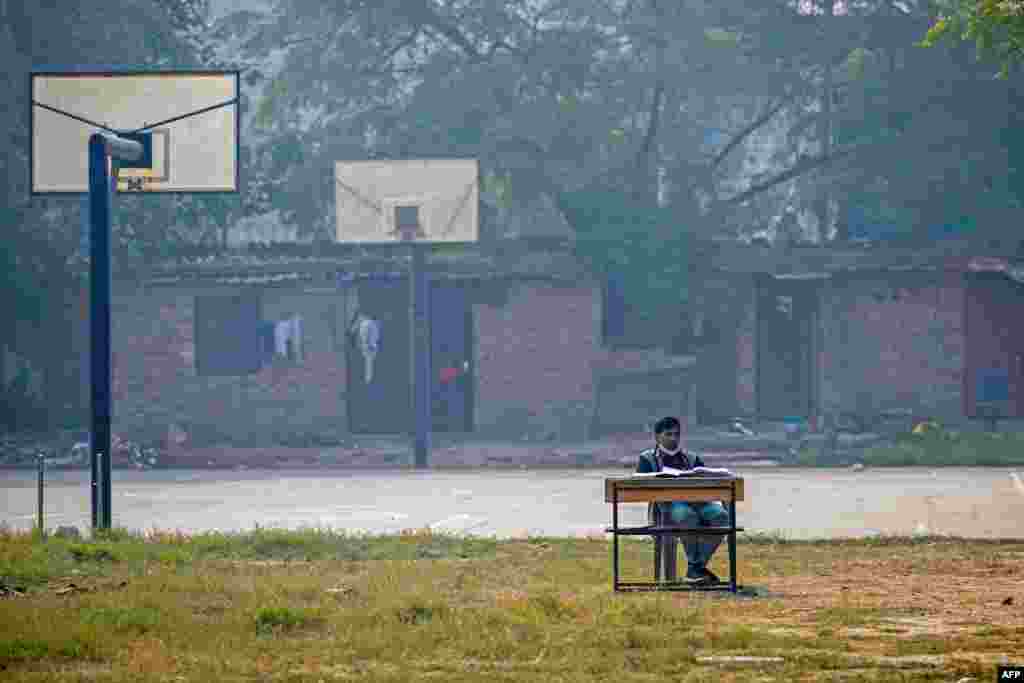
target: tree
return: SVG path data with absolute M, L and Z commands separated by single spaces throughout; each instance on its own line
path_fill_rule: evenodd
M 572 229 L 579 251 L 597 270 L 629 270 L 636 301 L 656 300 L 667 290 L 673 306 L 685 299 L 687 241 L 693 237 L 740 236 L 775 226 L 783 215 L 818 213 L 823 239 L 856 208 L 871 211 L 911 236 L 958 217 L 1006 211 L 1012 157 L 1002 140 L 1016 95 L 984 84 L 981 74 L 957 53 L 943 56 L 911 47 L 930 21 L 926 11 L 885 0 L 850 0 L 840 3 L 779 0 L 665 1 L 567 0 L 500 2 L 496 0 L 292 3 L 280 0 L 271 18 L 248 19 L 241 53 L 278 59 L 280 70 L 253 75 L 264 84 L 256 119 L 259 141 L 251 150 L 263 186 L 264 210 L 275 209 L 307 231 L 322 233 L 331 226 L 332 164 L 337 159 L 463 155 L 480 158 L 484 172 L 484 202 L 512 213 L 547 201 Z M 648 277 L 662 258 L 680 265 L 680 275 L 660 290 Z M 991 105 L 983 112 L 970 111 L 977 97 Z M 955 144 L 934 145 L 937 135 Z
M 870 154 L 862 155 L 839 182 L 873 218 L 867 222 L 891 225 L 908 240 L 931 240 L 953 230 L 981 241 L 1006 237 L 1019 219 L 1021 205 L 1019 159 L 1024 141 L 1015 120 L 1023 94 L 1018 84 L 990 79 L 987 68 L 962 49 L 934 52 L 907 47 L 900 56 L 901 65 L 895 68 L 874 56 L 866 67 L 868 74 L 849 93 L 850 101 L 840 125 L 843 141 L 877 141 Z
M 973 57 L 966 46 L 951 45 L 946 49 L 922 50 L 915 46 L 915 36 L 923 33 L 932 19 L 926 10 L 883 7 L 885 16 L 895 16 L 887 31 L 855 52 L 836 74 L 841 102 L 833 112 L 834 138 L 838 148 L 858 150 L 832 169 L 828 182 L 848 204 L 843 217 L 873 233 L 872 237 L 928 242 L 953 232 L 982 241 L 1008 236 L 1008 229 L 1019 220 L 1020 198 L 1017 162 L 1023 141 L 1014 119 L 1022 94 L 1018 83 L 992 80 L 988 67 Z
M 71 328 L 80 311 L 67 306 L 84 286 L 87 273 L 81 248 L 82 200 L 62 198 L 29 198 L 28 175 L 29 145 L 27 73 L 33 65 L 90 64 L 195 65 L 189 44 L 177 34 L 186 27 L 188 12 L 176 21 L 173 13 L 200 4 L 195 0 L 121 0 L 99 4 L 77 0 L 62 2 L 28 3 L 0 0 L 0 59 L 6 67 L 2 76 L 8 106 L 0 110 L 4 144 L 0 146 L 0 172 L 7 181 L 0 186 L 0 224 L 4 225 L 5 239 L 0 242 L 0 304 L 17 322 L 0 330 L 0 345 L 11 350 L 45 373 L 46 395 L 51 399 L 45 421 L 57 420 L 62 406 L 54 404 L 57 396 L 78 396 L 76 383 L 63 372 L 62 364 L 77 353 Z M 134 198 L 124 203 L 115 232 L 116 256 L 120 264 L 130 263 L 132 252 L 145 251 L 145 244 L 162 244 L 180 205 L 170 198 L 152 198 L 148 203 Z
M 744 183 L 731 192 L 729 180 L 744 172 L 742 158 L 749 141 L 789 107 L 799 106 L 811 93 L 801 72 L 749 58 L 736 35 L 715 27 L 716 5 L 692 0 L 686 2 L 573 0 L 560 2 L 418 2 L 279 3 L 276 22 L 253 32 L 245 51 L 287 51 L 281 71 L 268 79 L 257 120 L 267 140 L 253 153 L 280 163 L 273 205 L 295 220 L 311 205 L 309 187 L 319 188 L 319 215 L 330 215 L 331 163 L 342 158 L 472 155 L 484 166 L 484 202 L 513 210 L 547 200 L 574 231 L 580 251 L 599 270 L 626 269 L 632 272 L 638 301 L 657 300 L 667 291 L 675 306 L 685 299 L 687 238 L 715 233 L 735 203 L 734 192 L 752 198 L 784 181 L 768 182 L 763 189 Z M 677 273 L 672 283 L 651 290 L 649 273 L 659 262 Z M 795 179 L 821 161 L 799 161 L 791 154 L 780 170 Z M 723 130 L 723 139 L 709 144 L 705 130 Z
M 1008 75 L 1010 69 L 1024 58 L 1024 0 L 948 0 L 939 4 L 939 11 L 922 42 L 924 46 L 931 47 L 943 41 L 952 40 L 974 41 L 980 54 L 1000 62 L 1002 77 Z
M 925 6 L 864 0 L 839 4 L 802 2 L 797 31 L 786 32 L 785 15 L 775 4 L 758 3 L 748 11 L 736 12 L 726 26 L 745 36 L 750 50 L 759 59 L 778 59 L 806 73 L 809 80 L 832 92 L 826 106 L 815 106 L 790 130 L 821 129 L 831 144 L 830 161 L 804 177 L 804 195 L 812 200 L 819 191 L 831 196 L 839 235 L 848 227 L 856 232 L 865 228 L 876 237 L 926 241 L 951 231 L 965 232 L 981 241 L 1006 235 L 1019 218 L 1020 200 L 1018 162 L 1022 140 L 1014 117 L 1021 101 L 1019 83 L 992 80 L 987 69 L 963 45 L 925 51 L 914 46 L 934 17 Z

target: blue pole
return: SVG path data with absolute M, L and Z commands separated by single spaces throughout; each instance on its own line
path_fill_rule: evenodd
M 411 431 L 415 468 L 420 469 L 428 467 L 430 445 L 431 411 L 430 339 L 428 311 L 429 295 L 428 287 L 429 283 L 424 266 L 424 245 L 410 242 L 411 261 L 410 274 L 410 333 L 411 351 L 410 355 L 411 391 L 410 409 L 412 420 Z
M 93 134 L 89 141 L 90 277 L 91 376 L 91 420 L 92 518 L 93 528 L 111 529 L 111 421 L 112 413 L 111 380 L 111 248 L 110 243 L 111 189 L 106 141 L 101 134 Z

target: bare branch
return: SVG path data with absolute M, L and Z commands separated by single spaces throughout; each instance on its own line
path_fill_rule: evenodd
M 861 150 L 865 146 L 857 146 L 829 154 L 812 157 L 803 157 L 792 167 L 778 174 L 766 181 L 753 186 L 733 197 L 720 201 L 724 204 L 742 204 L 755 196 L 771 189 L 778 185 L 798 177 L 812 170 L 826 166 Z
M 398 75 L 421 74 L 425 71 L 425 66 L 413 66 L 409 67 L 378 68 L 368 67 L 363 67 L 357 73 L 362 76 L 377 76 Z
M 422 26 L 417 24 L 413 29 L 408 36 L 401 40 L 386 53 L 380 63 L 386 65 L 403 49 L 414 43 L 421 33 Z
M 660 116 L 665 88 L 663 80 L 659 79 L 656 83 L 649 116 L 648 125 L 641 146 L 638 151 L 635 163 L 637 172 L 637 182 L 642 182 L 650 165 L 650 157 L 659 128 Z
M 321 34 L 301 37 L 282 41 L 281 43 L 281 47 L 289 47 L 315 41 L 330 40 L 333 34 L 325 33 Z
M 766 124 L 790 102 L 795 99 L 795 95 L 789 94 L 781 98 L 763 114 L 737 133 L 713 159 L 710 165 L 712 170 L 716 169 L 728 156 L 733 150 L 744 142 L 751 135 Z
M 480 61 L 482 57 L 481 53 L 463 33 L 455 27 L 450 25 L 424 0 L 419 0 L 414 6 L 411 2 L 403 5 L 408 8 L 408 17 L 417 19 L 422 24 L 430 26 L 443 36 L 460 48 L 465 54 L 475 61 Z
M 638 163 L 648 157 L 653 146 L 653 141 L 657 134 L 659 125 L 660 115 L 665 88 L 663 80 L 659 79 L 655 86 L 649 117 L 649 122 L 641 148 L 638 154 Z

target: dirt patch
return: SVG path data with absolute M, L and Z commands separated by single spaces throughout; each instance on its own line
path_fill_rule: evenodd
M 902 558 L 866 557 L 862 559 L 834 561 L 831 572 L 805 571 L 786 576 L 766 575 L 755 582 L 782 598 L 755 623 L 766 632 L 812 638 L 823 634 L 857 643 L 858 654 L 918 668 L 925 662 L 905 658 L 924 657 L 934 666 L 942 659 L 928 654 L 929 647 L 940 648 L 942 643 L 957 643 L 959 657 L 977 662 L 992 654 L 975 651 L 996 634 L 1010 653 L 1024 649 L 1024 582 L 1008 553 L 999 553 L 1003 561 L 961 555 L 954 544 L 939 544 L 935 547 L 925 546 Z M 882 555 L 885 548 L 861 549 L 857 551 L 870 555 Z M 993 633 L 993 616 L 998 614 L 998 634 Z M 880 660 L 872 665 L 886 665 Z

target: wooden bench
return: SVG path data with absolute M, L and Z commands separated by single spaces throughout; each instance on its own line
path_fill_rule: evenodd
M 605 501 L 612 504 L 612 526 L 606 529 L 613 537 L 613 588 L 616 592 L 626 590 L 729 590 L 734 593 L 738 590 L 736 564 L 736 533 L 744 530 L 736 525 L 736 502 L 744 499 L 744 482 L 743 478 L 693 477 L 648 477 L 611 477 L 605 480 Z M 689 535 L 711 536 L 716 535 L 727 536 L 730 573 L 728 583 L 707 585 L 678 581 L 675 575 L 675 562 L 678 538 Z M 723 501 L 730 515 L 730 527 L 704 527 L 689 529 L 664 524 L 653 504 L 672 501 L 693 502 Z M 618 538 L 623 535 L 652 535 L 655 542 L 655 582 L 620 582 Z M 619 503 L 649 503 L 649 525 L 636 527 L 620 527 L 618 523 L 618 507 Z M 668 570 L 665 581 L 661 581 L 661 569 L 663 562 Z M 664 561 L 669 557 L 673 560 L 669 563 Z

